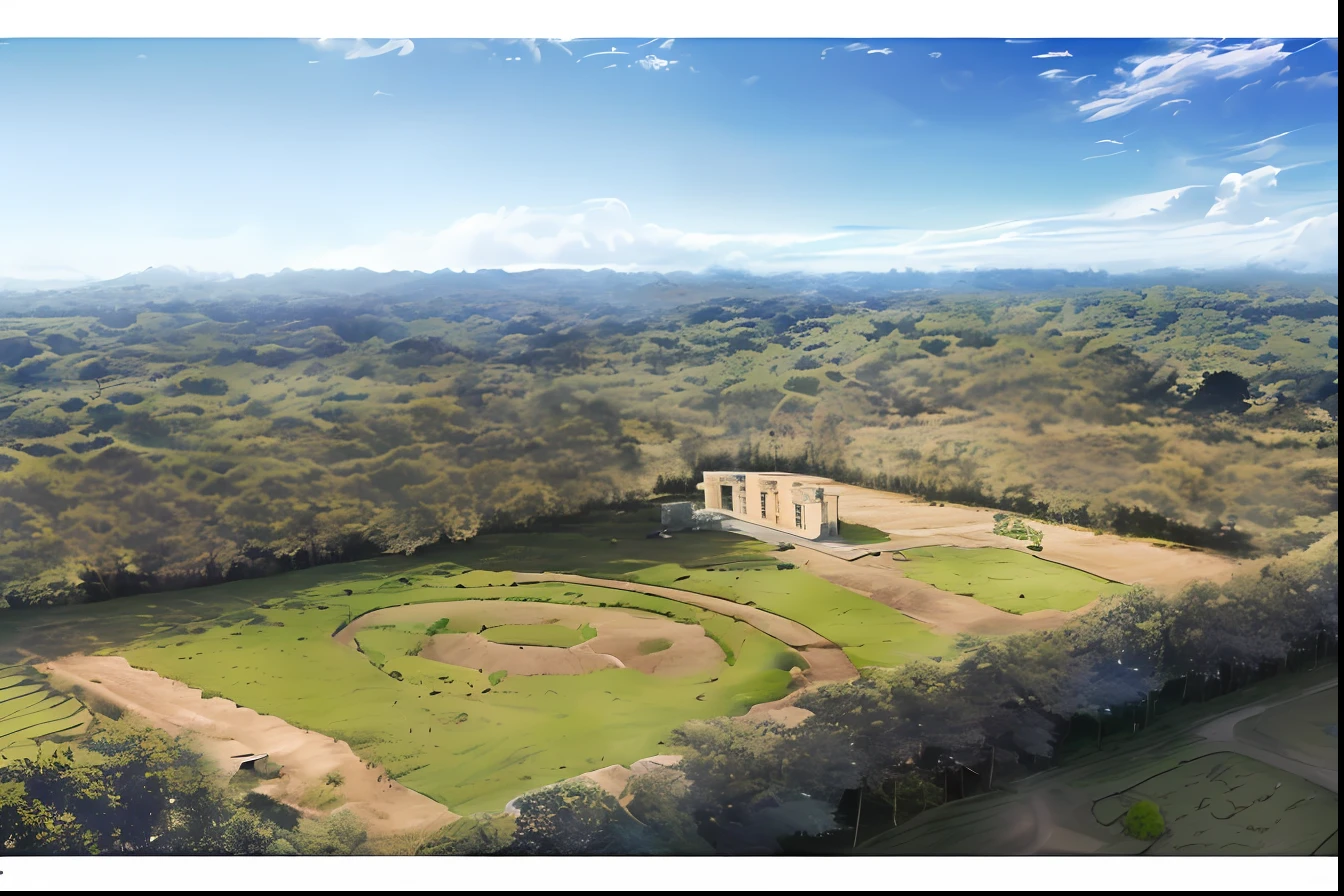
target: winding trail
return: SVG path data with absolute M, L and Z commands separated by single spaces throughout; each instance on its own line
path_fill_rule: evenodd
M 579 575 L 558 573 L 519 573 L 514 574 L 518 583 L 542 583 L 553 582 L 586 585 L 656 596 L 687 604 L 738 620 L 798 650 L 810 666 L 804 676 L 810 686 L 852 680 L 858 677 L 857 669 L 838 645 L 799 623 L 754 607 L 745 606 L 729 600 L 675 588 Z

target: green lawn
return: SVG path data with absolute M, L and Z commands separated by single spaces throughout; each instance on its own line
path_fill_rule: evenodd
M 1004 548 L 978 548 L 928 547 L 903 550 L 909 561 L 896 563 L 898 569 L 907 577 L 925 582 L 943 591 L 973 597 L 983 603 L 1007 612 L 1022 613 L 1045 609 L 1071 611 L 1087 605 L 1101 596 L 1126 592 L 1131 587 L 1015 550 Z
M 839 537 L 852 544 L 875 544 L 887 542 L 891 537 L 888 533 L 876 528 L 842 520 L 838 524 L 838 531 Z
M 191 632 L 151 636 L 117 652 L 136 665 L 220 694 L 255 710 L 348 741 L 361 757 L 383 764 L 402 784 L 435 798 L 460 814 L 498 809 L 518 793 L 605 765 L 631 762 L 663 751 L 670 731 L 685 720 L 739 714 L 752 705 L 785 695 L 789 685 L 784 645 L 737 621 L 669 600 L 599 588 L 557 584 L 507 586 L 510 574 L 478 571 L 446 575 L 441 564 L 380 579 L 371 578 L 316 586 L 289 598 L 223 614 Z M 377 626 L 356 636 L 365 654 L 332 641 L 331 634 L 350 619 L 377 608 L 412 603 L 482 599 L 531 600 L 569 604 L 637 607 L 704 626 L 734 657 L 714 674 L 672 678 L 649 676 L 631 669 L 610 669 L 579 676 L 511 676 L 493 686 L 478 672 L 407 655 L 423 638 L 425 626 Z
M 779 569 L 774 565 L 765 568 L 754 564 L 693 570 L 669 563 L 632 572 L 624 577 L 630 581 L 672 587 L 728 599 L 740 604 L 752 605 L 800 623 L 842 647 L 856 666 L 899 666 L 913 659 L 947 658 L 957 653 L 950 639 L 934 634 L 929 627 L 887 606 L 812 575 L 800 569 Z

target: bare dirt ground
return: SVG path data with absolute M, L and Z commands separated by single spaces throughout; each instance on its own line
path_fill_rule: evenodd
M 1174 591 L 1196 580 L 1225 581 L 1242 565 L 1238 561 L 1212 552 L 1183 548 L 1163 547 L 1144 540 L 1095 533 L 1082 529 L 1033 521 L 1031 525 L 1043 532 L 1043 552 L 1027 552 L 1027 542 L 993 534 L 993 510 L 956 505 L 934 506 L 913 497 L 836 483 L 827 483 L 826 490 L 840 494 L 840 513 L 843 519 L 887 531 L 893 538 L 887 543 L 867 546 L 872 550 L 889 550 L 938 545 L 965 547 L 1001 547 L 1023 551 L 1103 577 L 1129 584 L 1145 584 L 1162 591 Z
M 806 684 L 813 685 L 852 680 L 858 677 L 858 672 L 841 648 L 803 625 L 754 607 L 749 607 L 724 599 L 668 587 L 642 584 L 580 575 L 553 573 L 515 573 L 515 580 L 521 583 L 556 582 L 583 584 L 652 595 L 699 607 L 743 622 L 799 651 L 809 665 L 806 675 Z
M 328 773 L 337 772 L 345 779 L 340 789 L 345 802 L 337 808 L 351 809 L 365 824 L 372 837 L 436 829 L 459 818 L 440 804 L 391 780 L 382 768 L 367 766 L 345 742 L 294 726 L 277 717 L 263 715 L 220 697 L 203 699 L 201 691 L 149 671 L 134 669 L 122 657 L 73 655 L 38 666 L 60 686 L 75 686 L 174 735 L 189 734 L 200 752 L 230 775 L 237 768 L 236 756 L 263 752 L 282 767 L 280 778 L 263 783 L 256 790 L 313 815 L 299 804 L 304 793 L 311 787 L 322 785 Z
M 871 552 L 891 552 L 909 548 L 935 546 L 1011 548 L 1126 584 L 1145 584 L 1169 594 L 1196 580 L 1225 581 L 1241 568 L 1241 562 L 1210 552 L 1158 546 L 1146 541 L 1093 533 L 1072 527 L 1033 522 L 1044 533 L 1043 552 L 1028 552 L 1026 542 L 993 534 L 993 510 L 952 505 L 935 507 L 916 498 L 831 482 L 826 488 L 839 494 L 843 519 L 878 528 L 893 535 L 887 543 L 867 545 L 870 555 L 851 560 L 803 544 L 789 557 L 817 576 L 878 601 L 929 625 L 941 634 L 1003 635 L 1057 627 L 1071 616 L 1088 612 L 1090 604 L 1071 613 L 1046 609 L 1020 615 L 1004 613 L 973 598 L 941 591 L 929 584 L 905 577 L 891 556 L 871 556 Z
M 444 633 L 431 638 L 419 655 L 427 659 L 487 671 L 506 670 L 512 675 L 580 674 L 604 668 L 632 668 L 650 675 L 677 676 L 707 672 L 725 660 L 722 650 L 699 626 L 675 622 L 655 614 L 621 608 L 597 608 L 524 601 L 466 600 L 393 607 L 374 611 L 356 619 L 335 636 L 337 641 L 351 646 L 358 632 L 371 626 L 394 623 L 430 623 L 444 616 L 489 625 L 531 625 L 558 624 L 575 628 L 586 623 L 597 629 L 597 637 L 569 648 L 511 645 L 492 642 L 477 634 Z M 640 644 L 661 638 L 671 643 L 667 649 L 645 655 L 640 653 Z

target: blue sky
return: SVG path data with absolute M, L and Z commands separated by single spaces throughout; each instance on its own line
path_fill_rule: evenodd
M 1224 267 L 1252 261 L 1313 270 L 1337 268 L 1337 42 L 1302 39 L 1141 40 L 607 39 L 574 41 L 370 40 L 0 40 L 0 165 L 5 213 L 0 219 L 0 277 L 106 277 L 161 264 L 243 274 L 293 267 L 445 268 L 599 267 L 675 270 L 727 265 L 766 272 L 1001 267 Z

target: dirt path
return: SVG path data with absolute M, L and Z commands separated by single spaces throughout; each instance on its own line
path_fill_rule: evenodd
M 1240 562 L 1216 553 L 1192 549 L 1159 547 L 1148 541 L 1098 534 L 1082 529 L 1033 521 L 1031 525 L 1044 533 L 1043 550 L 1037 555 L 1111 580 L 1144 585 L 1171 592 L 1197 580 L 1225 581 L 1240 568 Z M 1026 542 L 992 534 L 994 510 L 953 505 L 934 506 L 913 497 L 836 483 L 827 483 L 826 490 L 840 495 L 840 514 L 844 520 L 878 528 L 892 535 L 890 543 L 867 546 L 874 551 L 941 545 L 965 547 L 1002 547 L 1027 552 Z
M 1337 753 L 1334 763 L 1321 764 L 1302 752 L 1279 741 L 1256 736 L 1240 723 L 1252 720 L 1272 708 L 1301 700 L 1311 695 L 1339 688 L 1337 680 L 1322 684 L 1286 698 L 1278 697 L 1247 706 L 1214 718 L 1195 729 L 1194 733 L 1208 741 L 1211 746 L 1241 754 L 1318 784 L 1334 793 L 1338 793 Z
M 932 627 L 936 632 L 946 635 L 965 633 L 993 636 L 1057 627 L 1072 614 L 1056 610 L 1041 610 L 1022 615 L 1007 613 L 969 597 L 942 591 L 932 585 L 902 576 L 898 565 L 888 557 L 868 557 L 850 562 L 806 547 L 790 552 L 789 560 L 802 561 L 803 568 L 813 575 L 882 603 Z M 1088 611 L 1089 605 L 1072 612 L 1076 614 Z
M 728 600 L 674 588 L 570 574 L 552 573 L 515 573 L 515 580 L 521 583 L 558 582 L 593 586 L 657 596 L 694 606 L 736 619 L 798 650 L 810 666 L 805 676 L 808 684 L 812 685 L 853 680 L 859 674 L 841 648 L 803 625 L 754 607 L 748 607 Z
M 380 609 L 361 615 L 333 636 L 337 642 L 353 647 L 360 632 L 372 626 L 388 624 L 427 624 L 446 616 L 472 629 L 478 626 L 561 624 L 575 629 L 584 624 L 594 626 L 597 635 L 573 647 L 523 646 L 492 642 L 475 633 L 447 633 L 431 636 L 419 655 L 424 658 L 455 665 L 492 671 L 503 669 L 514 675 L 581 674 L 603 668 L 632 668 L 651 675 L 676 676 L 701 673 L 715 668 L 725 659 L 722 649 L 697 625 L 683 624 L 649 612 L 624 608 L 603 608 L 525 601 L 463 600 L 405 605 Z M 642 646 L 652 640 L 665 640 L 668 646 L 654 653 L 641 653 Z
M 122 657 L 73 655 L 37 667 L 52 676 L 54 684 L 80 687 L 84 692 L 121 708 L 172 734 L 191 734 L 202 754 L 229 772 L 231 757 L 263 752 L 283 768 L 280 777 L 255 789 L 297 808 L 309 787 L 322 786 L 328 773 L 337 772 L 345 779 L 340 789 L 345 801 L 339 808 L 348 808 L 364 821 L 372 837 L 436 829 L 459 818 L 444 806 L 391 780 L 384 769 L 368 767 L 345 742 L 294 726 L 277 717 L 263 715 L 220 697 L 203 699 L 201 691 L 151 671 L 134 669 Z

